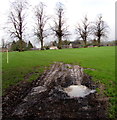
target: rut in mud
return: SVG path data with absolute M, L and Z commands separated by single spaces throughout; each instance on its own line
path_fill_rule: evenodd
M 45 119 L 60 119 L 64 118 L 69 119 L 71 118 L 80 120 L 84 119 L 85 120 L 107 120 L 106 101 L 100 100 L 98 98 L 99 94 L 95 91 L 96 87 L 98 87 L 95 83 L 91 81 L 91 77 L 83 73 L 83 68 L 77 65 L 73 65 L 60 63 L 54 63 L 49 70 L 45 71 L 45 72 L 39 79 L 35 80 L 31 83 L 23 82 L 13 87 L 8 90 L 6 95 L 3 98 L 3 120 L 8 120 L 10 119 L 15 120 L 19 119 L 24 120 L 30 119 L 34 120 Z M 83 89 L 84 91 L 81 90 Z

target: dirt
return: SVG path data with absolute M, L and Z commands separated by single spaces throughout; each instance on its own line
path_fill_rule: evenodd
M 109 120 L 108 118 L 107 109 L 107 105 L 108 99 L 101 99 L 100 95 L 96 92 L 88 95 L 84 97 L 79 97 L 71 98 L 66 93 L 61 90 L 71 85 L 84 85 L 88 87 L 90 89 L 95 89 L 99 86 L 91 80 L 91 76 L 84 74 L 83 70 L 84 69 L 77 65 L 72 65 L 60 63 L 56 63 L 50 67 L 51 68 L 46 71 L 45 71 L 43 75 L 36 80 L 35 80 L 31 82 L 23 81 L 16 85 L 11 87 L 10 88 L 6 90 L 6 94 L 3 98 L 3 115 L 2 120 L 38 120 L 49 119 L 54 120 L 67 119 L 88 120 Z

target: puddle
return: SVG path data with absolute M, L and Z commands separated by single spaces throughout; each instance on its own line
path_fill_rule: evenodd
M 97 92 L 95 91 L 97 90 L 92 90 L 85 86 L 81 85 L 72 85 L 66 88 L 64 88 L 64 92 L 68 94 L 68 96 L 72 97 L 70 98 L 79 97 L 84 97 L 90 94 L 91 93 Z

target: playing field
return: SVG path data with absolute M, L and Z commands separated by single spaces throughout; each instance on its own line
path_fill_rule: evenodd
M 115 105 L 116 97 L 117 93 L 115 87 L 115 86 L 117 83 L 115 79 L 115 47 L 95 47 L 93 48 L 85 48 L 69 49 L 55 50 L 35 51 L 15 52 L 9 52 L 9 63 L 7 63 L 7 53 L 4 52 L 2 56 L 2 73 L 3 81 L 2 79 L 3 85 L 3 91 L 11 85 L 23 80 L 30 81 L 34 80 L 40 76 L 46 68 L 54 62 L 62 62 L 72 64 L 77 64 L 85 68 L 92 68 L 90 69 L 86 69 L 85 72 L 93 77 L 93 80 L 103 84 L 105 85 L 105 90 L 104 92 L 107 97 L 109 97 L 112 104 L 111 108 L 111 112 L 114 114 L 116 110 Z M 93 69 L 95 70 L 90 70 Z

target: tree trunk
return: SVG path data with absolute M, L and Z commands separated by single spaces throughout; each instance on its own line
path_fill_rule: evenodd
M 98 47 L 100 47 L 100 36 L 98 39 Z
M 41 50 L 44 50 L 43 43 L 43 39 L 41 39 Z
M 62 37 L 60 35 L 58 42 L 58 49 L 62 49 Z
M 84 46 L 86 49 L 87 42 L 85 37 L 84 42 Z
M 22 39 L 20 39 L 19 48 L 19 52 L 23 51 L 23 48 Z

